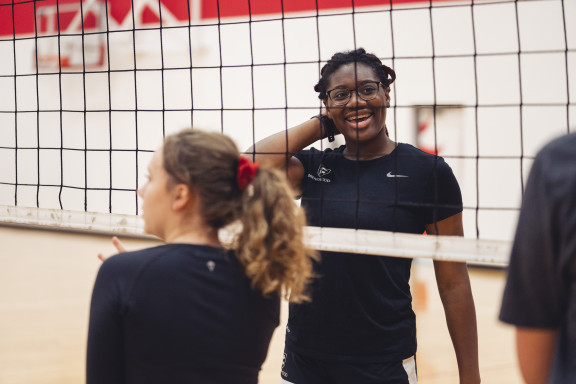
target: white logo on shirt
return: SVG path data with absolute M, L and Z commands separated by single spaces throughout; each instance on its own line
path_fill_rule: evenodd
M 391 178 L 408 177 L 410 176 L 395 174 L 391 174 L 393 173 L 389 172 L 385 175 L 390 178 Z
M 211 260 L 207 261 L 206 265 L 210 272 L 214 271 L 215 267 L 215 262 Z
M 320 177 L 322 177 L 331 173 L 331 171 L 332 170 L 328 169 L 321 164 L 320 165 L 317 171 L 317 175 Z
M 321 178 L 316 177 L 309 173 L 307 174 L 308 178 L 315 180 L 313 181 L 318 181 L 328 183 L 332 182 L 331 181 L 330 179 L 319 177 Z
M 315 176 L 310 173 L 307 174 L 308 178 L 312 179 L 315 181 L 330 183 L 331 181 L 330 179 L 323 177 L 331 173 L 331 169 L 326 168 L 323 164 L 320 164 L 319 169 L 318 167 L 317 173 L 318 177 Z

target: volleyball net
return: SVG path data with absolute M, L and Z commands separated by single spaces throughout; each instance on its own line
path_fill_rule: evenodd
M 576 2 L 565 0 L 288 0 L 43 0 L 0 0 L 0 223 L 142 235 L 137 188 L 143 183 L 148 160 L 165 135 L 189 126 L 226 133 L 243 149 L 271 134 L 288 129 L 318 113 L 321 105 L 312 87 L 318 81 L 320 68 L 335 52 L 363 47 L 396 71 L 398 77 L 391 90 L 392 105 L 388 112 L 387 125 L 392 138 L 443 156 L 451 166 L 461 186 L 464 204 L 465 239 L 309 227 L 310 243 L 319 249 L 408 257 L 427 257 L 506 265 L 526 177 L 538 149 L 551 138 L 574 131 L 576 78 Z

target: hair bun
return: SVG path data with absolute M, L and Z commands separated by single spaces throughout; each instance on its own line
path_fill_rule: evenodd
M 395 81 L 396 77 L 395 71 L 391 68 L 383 64 L 382 65 L 383 69 L 390 78 L 388 82 L 388 85 L 392 84 Z

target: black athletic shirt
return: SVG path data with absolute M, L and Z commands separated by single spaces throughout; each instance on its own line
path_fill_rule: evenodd
M 521 327 L 551 329 L 558 329 L 558 344 L 548 382 L 556 384 L 571 383 L 576 382 L 576 134 L 571 134 L 552 141 L 539 152 L 533 164 L 524 195 L 508 271 L 507 283 L 505 288 L 500 315 L 502 321 Z
M 320 277 L 316 279 L 312 288 L 312 303 L 299 305 L 291 304 L 286 338 L 288 347 L 302 354 L 320 358 L 355 362 L 397 361 L 414 355 L 416 350 L 415 314 L 412 310 L 409 284 L 411 259 L 324 252 L 316 270 Z M 390 155 L 368 161 L 354 161 L 346 159 L 342 154 L 345 147 L 320 151 L 314 149 L 301 151 L 296 156 L 304 166 L 305 174 L 302 184 L 302 205 L 306 212 L 309 225 L 314 226 L 392 231 L 419 234 L 425 232 L 425 225 L 442 220 L 462 211 L 461 193 L 457 182 L 450 168 L 442 158 L 425 153 L 408 144 L 399 144 Z
M 257 383 L 260 368 L 265 359 L 272 334 L 279 323 L 279 297 L 268 299 L 250 288 L 250 282 L 232 253 L 214 247 L 183 244 L 171 244 L 134 252 L 123 253 L 107 259 L 100 268 L 94 288 L 91 305 L 87 357 L 87 384 L 145 383 L 172 384 L 185 383 L 252 384 Z

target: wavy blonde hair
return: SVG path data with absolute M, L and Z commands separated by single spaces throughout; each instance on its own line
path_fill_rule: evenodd
M 237 177 L 240 153 L 234 142 L 225 135 L 192 129 L 187 129 L 165 138 L 163 150 L 164 167 L 175 182 L 185 184 L 199 196 L 201 203 L 201 214 L 206 224 L 217 230 L 236 222 L 241 223 L 241 228 L 232 245 L 238 258 L 251 282 L 252 286 L 264 295 L 277 294 L 286 298 L 291 302 L 309 301 L 307 287 L 313 277 L 313 261 L 318 259 L 317 253 L 305 245 L 303 233 L 306 223 L 303 211 L 294 201 L 294 194 L 282 172 L 261 167 L 251 184 L 243 191 L 238 188 Z

